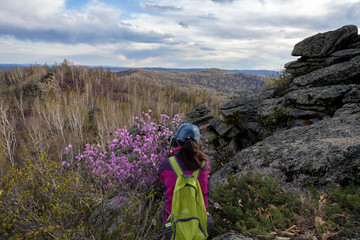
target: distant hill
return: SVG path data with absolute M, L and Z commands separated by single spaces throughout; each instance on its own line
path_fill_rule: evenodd
M 0 64 L 0 70 L 7 70 L 18 67 L 23 68 L 28 67 L 26 66 L 30 66 L 30 64 Z
M 168 71 L 187 72 L 197 72 L 206 70 L 209 68 L 169 68 L 155 67 L 133 68 L 125 67 L 105 66 L 100 66 L 105 69 L 109 69 L 114 71 L 118 71 L 136 69 L 154 70 L 161 71 Z M 270 75 L 276 72 L 278 71 L 268 70 L 241 70 L 235 69 L 231 70 L 227 69 L 222 69 L 223 71 L 235 73 L 246 73 L 260 75 Z M 0 70 L 7 70 L 18 67 L 23 68 L 30 66 L 35 64 L 0 64 Z M 99 66 L 86 66 L 82 65 L 85 67 L 90 67 L 92 68 L 97 67 L 101 67 Z M 52 64 L 48 64 L 48 66 L 52 66 Z M 44 65 L 40 65 L 38 66 L 42 66 Z
M 221 70 L 221 69 L 212 68 L 206 70 L 182 72 L 180 71 L 168 71 L 144 69 L 136 69 L 122 70 L 117 72 L 117 76 L 121 78 L 129 78 L 147 82 L 151 82 L 163 85 L 169 86 L 173 85 L 178 87 L 196 89 L 200 89 L 212 93 L 230 95 L 237 95 L 246 92 L 251 92 L 263 89 L 265 82 L 265 76 L 239 72 L 238 73 Z
M 243 93 L 257 91 L 263 89 L 266 75 L 270 75 L 276 71 L 260 70 L 223 70 L 215 68 L 211 68 L 207 69 L 203 68 L 191 68 L 187 69 L 173 68 L 137 68 L 111 67 L 103 66 L 103 70 L 110 70 L 117 73 L 117 76 L 121 78 L 134 79 L 144 82 L 160 84 L 164 86 L 175 86 L 187 89 L 196 89 L 218 95 L 234 96 Z M 42 67 L 42 65 L 26 64 L 0 64 L 0 70 L 4 71 L 18 67 L 21 68 L 25 68 L 31 66 L 37 66 Z M 97 68 L 94 66 L 82 66 L 89 68 Z
M 206 70 L 209 68 L 159 68 L 161 67 L 155 68 L 156 67 L 152 68 L 148 67 L 146 68 L 139 68 L 141 69 L 150 70 L 165 71 L 169 71 L 188 72 L 197 72 Z M 246 73 L 260 75 L 270 75 L 275 73 L 279 71 L 269 70 L 241 70 L 235 69 L 231 70 L 227 69 L 220 69 L 227 72 L 238 73 Z M 118 70 L 126 70 L 133 69 L 135 68 L 116 67 L 112 67 L 104 66 L 104 68 L 117 71 Z

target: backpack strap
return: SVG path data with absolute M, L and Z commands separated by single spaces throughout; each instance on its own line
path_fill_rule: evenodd
M 183 171 L 178 163 L 178 162 L 175 156 L 173 156 L 169 158 L 169 161 L 170 165 L 174 172 L 177 178 L 178 177 L 184 175 Z
M 169 158 L 169 162 L 176 176 L 176 177 L 183 176 L 184 178 L 188 178 L 195 177 L 198 179 L 199 178 L 201 169 L 199 169 L 195 171 L 190 175 L 185 174 L 182 169 L 178 162 L 176 157 L 174 156 L 173 156 Z M 202 165 L 201 168 L 205 165 L 205 161 L 202 161 Z

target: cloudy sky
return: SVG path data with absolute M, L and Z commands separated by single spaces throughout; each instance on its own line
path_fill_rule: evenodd
M 66 58 L 75 64 L 103 66 L 136 67 L 204 68 L 241 69 L 258 69 L 279 70 L 288 62 L 297 59 L 290 55 L 294 45 L 303 39 L 319 32 L 334 30 L 348 24 L 360 25 L 360 0 L 209 0 L 6 0 L 0 0 L 0 63 L 16 63 L 47 64 L 60 63 Z

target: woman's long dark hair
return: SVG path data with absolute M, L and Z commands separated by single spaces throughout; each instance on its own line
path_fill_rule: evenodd
M 194 142 L 195 141 L 191 138 L 187 138 L 184 143 L 183 143 L 179 141 L 182 146 L 180 150 L 179 155 L 181 156 L 184 163 L 188 168 L 194 167 L 194 165 L 199 167 L 200 169 L 202 166 L 202 161 L 208 161 L 208 156 L 200 150 L 200 145 Z

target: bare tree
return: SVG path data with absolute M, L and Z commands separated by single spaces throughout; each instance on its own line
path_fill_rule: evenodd
M 31 145 L 31 147 L 37 150 L 42 154 L 47 153 L 51 143 L 47 135 L 48 133 L 44 127 L 44 122 L 40 120 L 42 119 L 36 118 L 30 118 L 29 121 L 28 127 L 28 131 L 27 135 L 30 141 Z
M 15 150 L 17 146 L 17 141 L 14 127 L 13 126 L 9 120 L 7 110 L 5 104 L 4 106 L 4 102 L 0 102 L 0 124 L 1 144 L 6 151 L 8 159 L 12 167 L 13 166 L 15 165 Z
M 53 134 L 52 129 L 52 125 L 51 120 L 45 109 L 41 105 L 41 103 L 39 99 L 35 99 L 34 104 L 37 115 L 41 118 L 46 125 L 49 131 Z
M 60 135 L 63 140 L 64 144 L 66 143 L 64 132 L 65 124 L 65 117 L 63 113 L 63 109 L 61 103 L 57 102 L 52 102 L 46 101 L 46 111 L 52 124 Z
M 85 114 L 88 113 L 83 110 L 86 109 L 86 96 L 84 97 L 75 95 L 75 93 L 70 93 L 68 97 L 64 98 L 64 102 L 70 101 L 69 102 L 69 103 L 63 105 L 67 106 L 66 109 L 65 113 L 67 118 L 70 130 L 80 139 L 81 142 L 83 139 L 83 134 L 82 129 L 85 119 Z
M 21 114 L 22 118 L 24 124 L 26 124 L 25 116 L 24 112 L 23 99 L 23 94 L 21 90 L 19 99 L 15 99 L 17 107 L 19 110 Z

